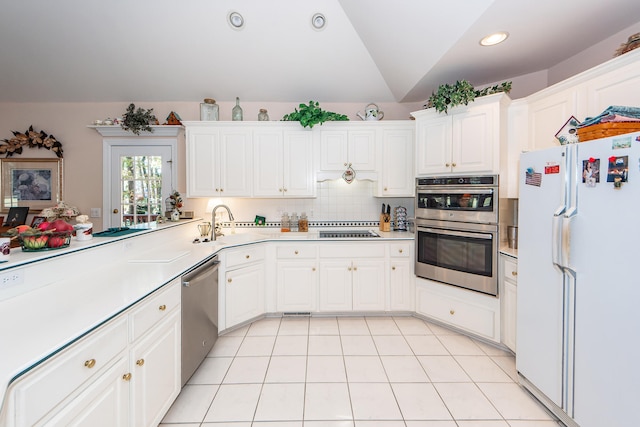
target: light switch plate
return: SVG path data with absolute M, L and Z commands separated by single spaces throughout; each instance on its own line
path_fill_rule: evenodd
M 101 208 L 91 208 L 90 211 L 90 217 L 93 218 L 97 218 L 101 217 Z

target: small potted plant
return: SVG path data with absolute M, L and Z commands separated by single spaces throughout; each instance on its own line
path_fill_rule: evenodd
M 328 121 L 347 121 L 350 119 L 345 115 L 327 111 L 321 109 L 318 102 L 310 101 L 308 105 L 304 104 L 299 104 L 300 110 L 294 108 L 294 112 L 287 114 L 280 121 L 299 121 L 302 126 L 311 128 L 315 125 L 318 124 L 322 125 L 323 122 Z
M 509 93 L 513 82 L 506 82 L 479 90 L 476 90 L 467 80 L 461 80 L 452 85 L 446 84 L 440 85 L 437 91 L 431 95 L 424 107 L 427 108 L 434 108 L 439 112 L 447 113 L 448 109 L 460 105 L 467 105 L 478 97 L 502 92 Z

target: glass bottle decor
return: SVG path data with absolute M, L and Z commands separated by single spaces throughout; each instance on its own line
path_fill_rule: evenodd
M 260 109 L 259 112 L 258 117 L 258 121 L 269 121 L 269 117 L 266 109 Z
M 232 112 L 232 120 L 235 121 L 242 121 L 243 119 L 243 111 L 239 104 L 239 97 L 236 97 L 236 105 L 233 107 Z
M 200 117 L 201 121 L 215 121 L 219 120 L 219 107 L 215 100 L 210 98 L 206 98 L 203 103 L 200 104 Z

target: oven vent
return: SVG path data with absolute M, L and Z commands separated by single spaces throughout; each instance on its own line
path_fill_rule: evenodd
M 310 316 L 310 312 L 284 312 L 283 315 L 283 317 L 301 317 L 305 316 L 309 317 Z

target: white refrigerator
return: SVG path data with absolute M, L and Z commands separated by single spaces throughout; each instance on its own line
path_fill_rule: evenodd
M 640 132 L 521 154 L 520 163 L 516 365 L 521 383 L 569 426 L 592 427 L 639 426 L 640 383 Z

